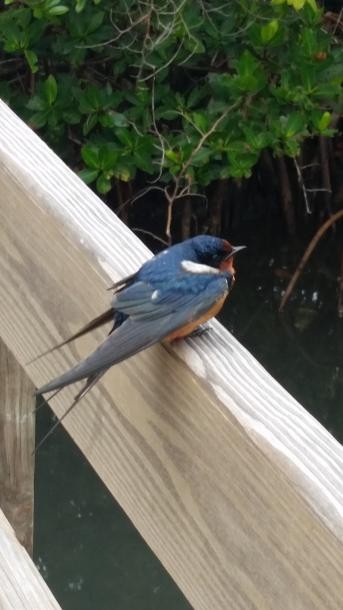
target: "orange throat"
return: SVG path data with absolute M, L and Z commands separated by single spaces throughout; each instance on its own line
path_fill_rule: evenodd
M 233 257 L 230 258 L 221 262 L 219 266 L 219 269 L 222 271 L 226 271 L 230 273 L 233 277 L 233 279 L 234 281 L 235 271 L 233 264 Z

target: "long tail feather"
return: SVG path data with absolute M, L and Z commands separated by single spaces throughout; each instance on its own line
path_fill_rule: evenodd
M 90 376 L 87 380 L 85 384 L 80 391 L 75 397 L 71 405 L 67 409 L 60 419 L 57 420 L 49 430 L 38 443 L 33 452 L 33 456 L 40 449 L 45 442 L 53 433 L 66 417 L 78 403 L 96 384 L 104 374 L 107 371 L 105 370 L 98 374 Z M 63 388 L 60 388 L 48 399 L 50 400 Z
M 137 276 L 137 272 L 134 273 L 112 284 L 108 287 L 107 288 L 108 292 L 110 290 L 114 290 L 115 292 L 119 292 L 121 291 L 128 286 L 135 280 Z
M 107 369 L 155 343 L 159 342 L 160 338 L 160 333 L 158 325 L 155 320 L 149 320 L 144 323 L 128 319 L 123 323 L 99 345 L 99 347 L 86 358 L 64 373 L 36 390 L 36 394 L 44 394 L 66 386 L 76 382 Z
M 37 413 L 45 404 L 50 402 L 55 396 L 59 394 L 62 389 L 63 388 L 58 388 L 60 389 L 55 390 L 52 394 L 48 399 L 41 396 L 40 395 L 41 400 L 39 401 L 37 401 L 36 405 L 32 412 L 33 415 L 36 415 Z
M 69 338 L 40 354 L 33 359 L 28 362 L 27 365 L 32 364 L 41 358 L 47 355 L 64 346 L 97 328 L 113 320 L 114 312 L 113 308 L 110 309 L 96 317 Z

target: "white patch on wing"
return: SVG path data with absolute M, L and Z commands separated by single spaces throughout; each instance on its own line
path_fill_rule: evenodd
M 160 295 L 160 294 L 159 290 L 154 290 L 151 296 L 151 300 L 154 301 L 158 299 Z
M 182 270 L 190 273 L 199 274 L 216 274 L 220 273 L 219 269 L 210 266 L 197 263 L 187 260 L 185 260 L 181 262 L 181 266 Z

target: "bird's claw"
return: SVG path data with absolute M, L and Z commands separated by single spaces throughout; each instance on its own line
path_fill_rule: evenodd
M 213 326 L 209 323 L 208 322 L 200 325 L 187 336 L 190 338 L 192 338 L 201 336 L 206 333 L 212 330 L 213 330 Z

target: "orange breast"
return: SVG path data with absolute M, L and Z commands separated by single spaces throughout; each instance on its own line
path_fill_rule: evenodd
M 227 296 L 228 292 L 226 292 L 207 312 L 201 316 L 196 320 L 188 323 L 182 327 L 178 329 L 165 338 L 164 340 L 170 342 L 176 339 L 184 338 L 193 332 L 199 325 L 203 324 L 211 318 L 216 316 L 221 309 L 224 303 Z

